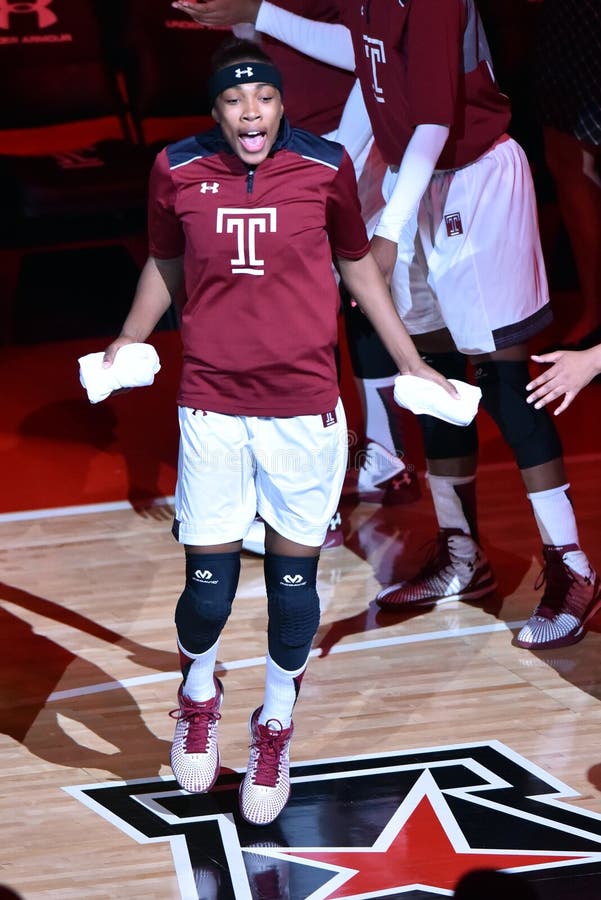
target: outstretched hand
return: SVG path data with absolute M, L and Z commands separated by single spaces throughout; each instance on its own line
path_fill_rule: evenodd
M 255 23 L 261 0 L 206 0 L 206 2 L 193 2 L 193 0 L 177 0 L 171 3 L 172 7 L 188 15 L 199 24 L 209 27 L 217 27 L 230 26 L 240 23 Z
M 601 371 L 600 352 L 601 347 L 597 346 L 586 350 L 576 351 L 561 350 L 531 357 L 534 362 L 551 364 L 549 368 L 527 385 L 527 390 L 531 392 L 526 398 L 528 403 L 533 404 L 537 410 L 563 395 L 563 399 L 553 414 L 558 415 L 568 407 L 579 392 L 585 386 Z

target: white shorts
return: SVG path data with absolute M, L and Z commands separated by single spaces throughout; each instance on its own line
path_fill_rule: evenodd
M 340 399 L 333 413 L 286 418 L 233 416 L 179 407 L 180 441 L 175 506 L 174 534 L 180 543 L 203 546 L 241 540 L 257 513 L 280 534 L 292 541 L 309 546 L 322 546 L 330 521 L 337 508 L 347 466 L 348 446 L 345 412 Z
M 402 232 L 391 288 L 397 310 L 409 332 L 415 335 L 448 328 L 458 349 L 465 354 L 479 354 L 521 343 L 547 326 L 552 319 L 547 282 L 538 229 L 536 202 L 528 161 L 521 147 L 511 138 L 500 142 L 472 164 L 456 170 L 435 171 L 414 218 Z M 382 185 L 383 198 L 389 199 L 398 175 L 389 169 Z

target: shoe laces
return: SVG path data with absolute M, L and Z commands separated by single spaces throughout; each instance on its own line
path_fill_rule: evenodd
M 251 746 L 256 752 L 256 762 L 253 780 L 255 784 L 271 787 L 276 785 L 280 770 L 280 760 L 289 736 L 289 729 L 284 729 L 281 722 L 276 719 L 269 719 L 265 725 L 258 724 L 255 737 Z
M 534 584 L 535 591 L 544 587 L 543 595 L 537 611 L 543 615 L 550 613 L 554 615 L 560 612 L 568 612 L 580 616 L 590 599 L 588 595 L 591 583 L 590 579 L 577 576 L 564 561 L 561 552 L 552 550 L 545 553 L 545 563 Z
M 425 551 L 424 560 L 419 572 L 410 581 L 421 581 L 426 577 L 437 575 L 444 569 L 451 565 L 451 560 L 449 552 L 448 535 L 445 531 L 440 531 L 435 537 L 424 544 L 421 549 Z
M 180 707 L 169 712 L 170 717 L 186 722 L 188 727 L 185 743 L 187 753 L 205 753 L 208 749 L 210 727 L 222 717 L 218 709 L 219 694 L 206 702 L 196 702 L 182 694 L 180 698 Z
M 458 557 L 454 559 L 451 555 L 450 539 L 455 535 L 464 536 L 462 532 L 451 529 L 441 529 L 435 537 L 422 546 L 422 550 L 426 550 L 424 561 L 418 573 L 409 580 L 409 584 L 418 584 L 429 578 L 443 577 L 456 571 L 456 561 L 467 567 L 471 573 L 475 570 L 479 557 L 476 551 L 473 558 Z

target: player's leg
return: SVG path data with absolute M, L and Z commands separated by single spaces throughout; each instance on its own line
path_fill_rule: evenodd
M 534 335 L 551 318 L 536 223 L 536 209 L 527 162 L 514 141 L 503 140 L 480 159 L 461 170 L 435 173 L 420 206 L 413 258 L 404 273 L 398 263 L 393 277 L 393 296 L 400 299 L 402 318 L 420 347 L 447 377 L 465 378 L 465 369 L 453 362 L 452 347 L 467 355 L 494 351 L 515 341 L 514 335 Z M 409 583 L 393 587 L 377 600 L 397 608 L 415 604 L 481 596 L 494 588 L 494 578 L 478 544 L 475 510 L 475 425 L 464 430 L 426 419 L 422 420 L 429 478 L 441 534 L 433 564 Z M 443 340 L 447 332 L 453 341 Z M 433 332 L 438 327 L 439 342 Z
M 601 606 L 599 578 L 580 546 L 576 517 L 569 495 L 569 487 L 563 462 L 561 443 L 554 423 L 546 408 L 538 410 L 526 402 L 526 385 L 529 381 L 528 350 L 524 344 L 475 358 L 477 384 L 482 388 L 482 403 L 498 426 L 505 440 L 512 450 L 524 482 L 542 542 L 544 567 L 539 583 L 545 590 L 534 612 L 515 640 L 518 646 L 528 648 L 561 647 L 575 642 L 583 636 L 586 624 Z
M 569 498 L 560 442 L 553 421 L 545 410 L 534 410 L 526 401 L 526 385 L 529 381 L 527 340 L 546 324 L 549 316 L 548 293 L 538 231 L 536 204 L 528 162 L 521 148 L 514 141 L 506 140 L 492 150 L 482 162 L 469 167 L 463 182 L 478 199 L 486 215 L 478 229 L 484 249 L 476 263 L 481 281 L 489 286 L 481 299 L 494 340 L 494 347 L 487 352 L 471 354 L 476 364 L 476 376 L 483 393 L 483 404 L 495 421 L 514 455 L 526 487 L 543 545 L 545 591 L 533 616 L 517 638 L 517 645 L 530 648 L 567 645 L 581 639 L 586 625 L 600 604 L 598 578 L 580 547 L 576 522 Z M 517 189 L 507 190 L 506 184 L 515 184 Z
M 320 551 L 332 516 L 336 510 L 346 469 L 347 451 L 346 422 L 341 402 L 330 415 L 303 416 L 290 419 L 256 420 L 253 448 L 257 465 L 256 482 L 257 506 L 266 524 L 266 535 L 264 567 L 268 614 L 268 646 L 263 704 L 252 713 L 249 725 L 251 744 L 248 768 L 240 789 L 240 806 L 243 817 L 254 824 L 267 824 L 275 819 L 287 802 L 290 790 L 289 749 L 294 729 L 292 715 L 319 622 L 320 604 L 317 589 L 317 571 Z
M 186 583 L 176 606 L 175 620 L 183 680 L 178 693 L 178 708 L 170 714 L 177 720 L 171 755 L 171 765 L 178 783 L 188 791 L 201 792 L 209 790 L 219 773 L 218 724 L 224 688 L 214 674 L 219 639 L 230 613 L 239 578 L 241 538 L 253 517 L 256 503 L 250 454 L 244 443 L 245 437 L 244 422 L 240 418 L 179 408 L 180 440 L 173 534 L 186 547 Z M 222 450 L 224 440 L 231 447 L 240 447 L 237 465 L 233 465 L 233 450 L 225 459 Z
M 492 592 L 496 584 L 491 568 L 479 543 L 476 500 L 476 472 L 478 449 L 476 422 L 465 427 L 453 425 L 431 416 L 419 416 L 427 464 L 427 477 L 439 530 L 426 562 L 412 579 L 383 588 L 375 599 L 381 609 L 394 610 L 461 599 L 478 599 Z M 414 337 L 427 363 L 450 379 L 466 380 L 466 357 L 455 350 L 447 331 Z
M 361 501 L 395 505 L 413 502 L 419 498 L 419 486 L 414 469 L 404 458 L 402 420 L 404 413 L 394 400 L 394 383 L 398 373 L 398 368 L 386 350 L 370 322 L 343 287 L 341 292 L 348 349 L 355 382 L 362 409 L 366 441 L 364 450 L 351 446 L 351 464 L 348 482 L 344 489 L 345 494 L 355 494 Z

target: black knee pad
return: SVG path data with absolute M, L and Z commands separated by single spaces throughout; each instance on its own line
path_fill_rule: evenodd
M 175 614 L 175 620 L 179 642 L 183 648 L 193 654 L 200 654 L 212 647 L 218 639 L 229 617 L 238 582 L 240 570 L 240 552 L 215 554 L 186 554 L 186 584 L 177 604 Z
M 426 415 L 419 415 L 418 418 L 422 432 L 425 454 L 428 459 L 442 459 L 469 456 L 476 454 L 478 449 L 478 440 L 477 427 L 475 421 L 466 426 L 458 426 L 443 421 L 435 417 Z M 465 356 L 457 351 L 441 353 L 421 353 L 422 357 L 426 363 L 449 379 L 466 380 L 467 366 L 467 360 Z
M 538 410 L 526 402 L 526 385 L 531 381 L 527 361 L 491 360 L 477 364 L 475 373 L 476 380 L 482 391 L 482 405 L 497 424 L 503 437 L 511 448 L 520 469 L 528 468 L 546 463 L 562 455 L 561 441 L 552 419 L 545 408 Z
M 266 554 L 264 564 L 269 619 L 268 632 L 268 647 L 271 658 L 284 670 L 291 671 L 301 668 L 306 662 L 320 620 L 320 608 L 316 585 L 318 557 L 294 557 Z
M 348 349 L 353 373 L 355 377 L 363 379 L 375 379 L 386 378 L 398 374 L 398 367 L 386 349 L 370 321 L 357 305 L 352 305 L 351 297 L 345 287 L 341 286 L 341 294 Z

